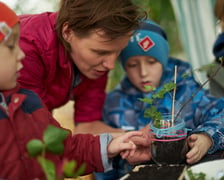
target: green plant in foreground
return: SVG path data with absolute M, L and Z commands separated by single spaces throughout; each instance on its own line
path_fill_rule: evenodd
M 201 172 L 197 173 L 193 173 L 191 169 L 187 169 L 186 172 L 188 176 L 189 180 L 215 180 L 218 178 L 211 177 L 213 178 L 209 179 L 207 178 L 205 173 Z M 219 180 L 224 180 L 224 176 L 223 176 L 219 178 L 218 179 Z
M 27 149 L 30 156 L 34 158 L 36 156 L 37 160 L 45 174 L 47 180 L 55 180 L 59 177 L 76 177 L 83 173 L 85 168 L 85 164 L 82 164 L 82 165 L 79 169 L 74 172 L 74 169 L 75 171 L 77 165 L 75 160 L 69 161 L 65 160 L 62 164 L 62 168 L 60 173 L 58 174 L 57 174 L 55 165 L 52 161 L 48 160 L 45 156 L 47 152 L 58 155 L 62 154 L 64 150 L 64 146 L 63 141 L 65 140 L 69 133 L 68 131 L 61 128 L 56 127 L 52 125 L 49 125 L 44 132 L 42 140 L 38 139 L 33 139 L 27 143 Z
M 147 98 L 139 98 L 139 100 L 146 103 L 151 105 L 150 107 L 145 109 L 144 116 L 144 117 L 151 118 L 154 122 L 154 126 L 158 128 L 161 127 L 160 121 L 162 118 L 162 116 L 160 112 L 159 112 L 153 102 L 159 99 L 162 99 L 166 93 L 170 93 L 175 90 L 176 86 L 177 85 L 173 82 L 170 82 L 165 84 L 164 85 L 158 92 L 156 92 L 156 88 L 154 88 L 151 86 L 146 86 L 144 87 L 148 90 L 151 90 L 152 96 L 151 98 L 145 97 Z M 208 64 L 203 66 L 199 68 L 194 70 L 195 71 L 203 72 L 203 71 L 207 72 L 212 69 L 212 75 L 202 84 L 201 85 L 199 89 L 193 94 L 191 96 L 181 107 L 177 113 L 174 118 L 174 120 L 178 117 L 183 109 L 195 96 L 211 79 L 215 77 L 218 72 L 221 68 L 224 63 L 224 58 L 220 56 L 219 61 L 221 62 L 219 67 L 215 70 L 214 69 L 215 64 L 213 63 Z M 185 78 L 190 75 L 187 73 L 185 73 L 180 77 Z
M 176 87 L 175 83 L 171 82 L 170 82 L 166 84 L 165 84 L 162 89 L 157 92 L 154 91 L 156 90 L 155 88 L 153 89 L 151 88 L 153 87 L 149 86 L 144 87 L 148 90 L 152 89 L 153 91 L 151 92 L 153 93 L 151 98 L 140 98 L 139 100 L 146 103 L 150 104 L 152 106 L 149 108 L 145 109 L 144 116 L 147 117 L 152 118 L 150 119 L 154 120 L 154 126 L 156 127 L 160 127 L 160 120 L 162 119 L 162 115 L 161 114 L 157 109 L 155 105 L 153 105 L 154 101 L 158 99 L 162 99 L 166 93 L 170 92 L 171 91 Z
M 191 169 L 189 169 L 186 171 L 188 176 L 190 180 L 206 180 L 206 174 L 201 172 L 199 173 L 193 173 Z

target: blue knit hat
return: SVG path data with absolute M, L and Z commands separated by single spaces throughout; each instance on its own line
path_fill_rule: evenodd
M 139 29 L 135 31 L 133 35 L 130 39 L 128 44 L 126 48 L 123 49 L 120 55 L 120 60 L 123 67 L 124 68 L 127 61 L 130 57 L 135 56 L 142 55 L 149 56 L 154 58 L 158 61 L 165 67 L 167 63 L 168 59 L 169 49 L 169 45 L 167 41 L 167 37 L 165 32 L 164 31 L 159 25 L 152 21 L 148 20 L 144 21 L 143 21 Z

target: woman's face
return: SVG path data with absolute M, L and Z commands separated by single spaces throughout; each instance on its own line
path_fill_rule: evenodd
M 70 44 L 71 48 L 71 52 L 70 54 L 72 58 L 73 61 L 81 73 L 90 79 L 96 79 L 102 76 L 110 70 L 114 68 L 115 64 L 115 62 L 122 49 L 126 46 L 130 37 L 130 35 L 129 35 L 112 40 L 108 39 L 105 35 L 104 31 L 102 30 L 97 30 L 99 31 L 94 31 L 90 33 L 87 37 L 81 38 L 76 35 L 73 31 L 70 31 L 66 39 L 68 39 L 66 41 Z
M 129 79 L 136 88 L 143 92 L 148 92 L 152 90 L 146 90 L 145 86 L 158 87 L 161 78 L 163 73 L 163 68 L 161 63 L 155 59 L 151 57 L 147 56 L 134 56 L 130 58 L 129 58 L 127 62 L 126 63 L 125 68 L 127 75 Z
M 11 89 L 15 87 L 17 82 L 17 78 L 19 74 L 19 70 L 23 68 L 21 61 L 25 56 L 24 53 L 19 46 L 18 42 L 19 38 L 20 31 L 19 30 L 19 24 L 16 24 L 12 30 L 12 32 L 8 39 L 5 41 L 1 41 L 0 44 L 0 90 L 7 90 Z

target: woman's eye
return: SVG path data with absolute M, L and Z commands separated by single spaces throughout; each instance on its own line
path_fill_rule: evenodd
M 15 45 L 7 45 L 7 47 L 11 50 L 13 50 L 15 47 Z

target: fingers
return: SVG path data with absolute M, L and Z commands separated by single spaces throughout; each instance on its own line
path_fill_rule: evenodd
M 149 137 L 141 136 L 133 136 L 135 137 L 131 137 L 131 139 L 138 147 L 138 145 L 143 146 L 149 146 L 150 144 L 150 142 Z
M 203 154 L 197 146 L 196 146 L 192 148 L 186 155 L 187 160 L 186 160 L 188 164 L 192 164 L 198 162 L 203 156 Z
M 131 141 L 127 142 L 122 143 L 122 146 L 119 148 L 121 148 L 120 151 L 129 150 L 135 150 L 136 149 L 136 145 Z
M 128 151 L 124 151 L 120 153 L 120 154 L 122 158 L 122 159 L 126 159 L 129 155 L 129 151 L 127 150 Z
M 122 136 L 123 140 L 128 139 L 129 139 L 134 136 L 143 136 L 143 132 L 139 131 L 131 131 L 126 133 Z
M 191 149 L 195 144 L 198 138 L 197 139 L 197 135 L 191 134 L 193 135 L 189 136 L 187 140 L 188 144 L 188 145 Z
M 145 162 L 151 160 L 151 153 L 149 147 L 148 148 L 142 147 L 137 147 L 137 149 L 128 151 L 129 152 L 124 151 L 121 153 L 120 154 L 122 158 L 127 160 L 130 164 L 133 164 L 131 165 L 137 164 L 141 162 Z

